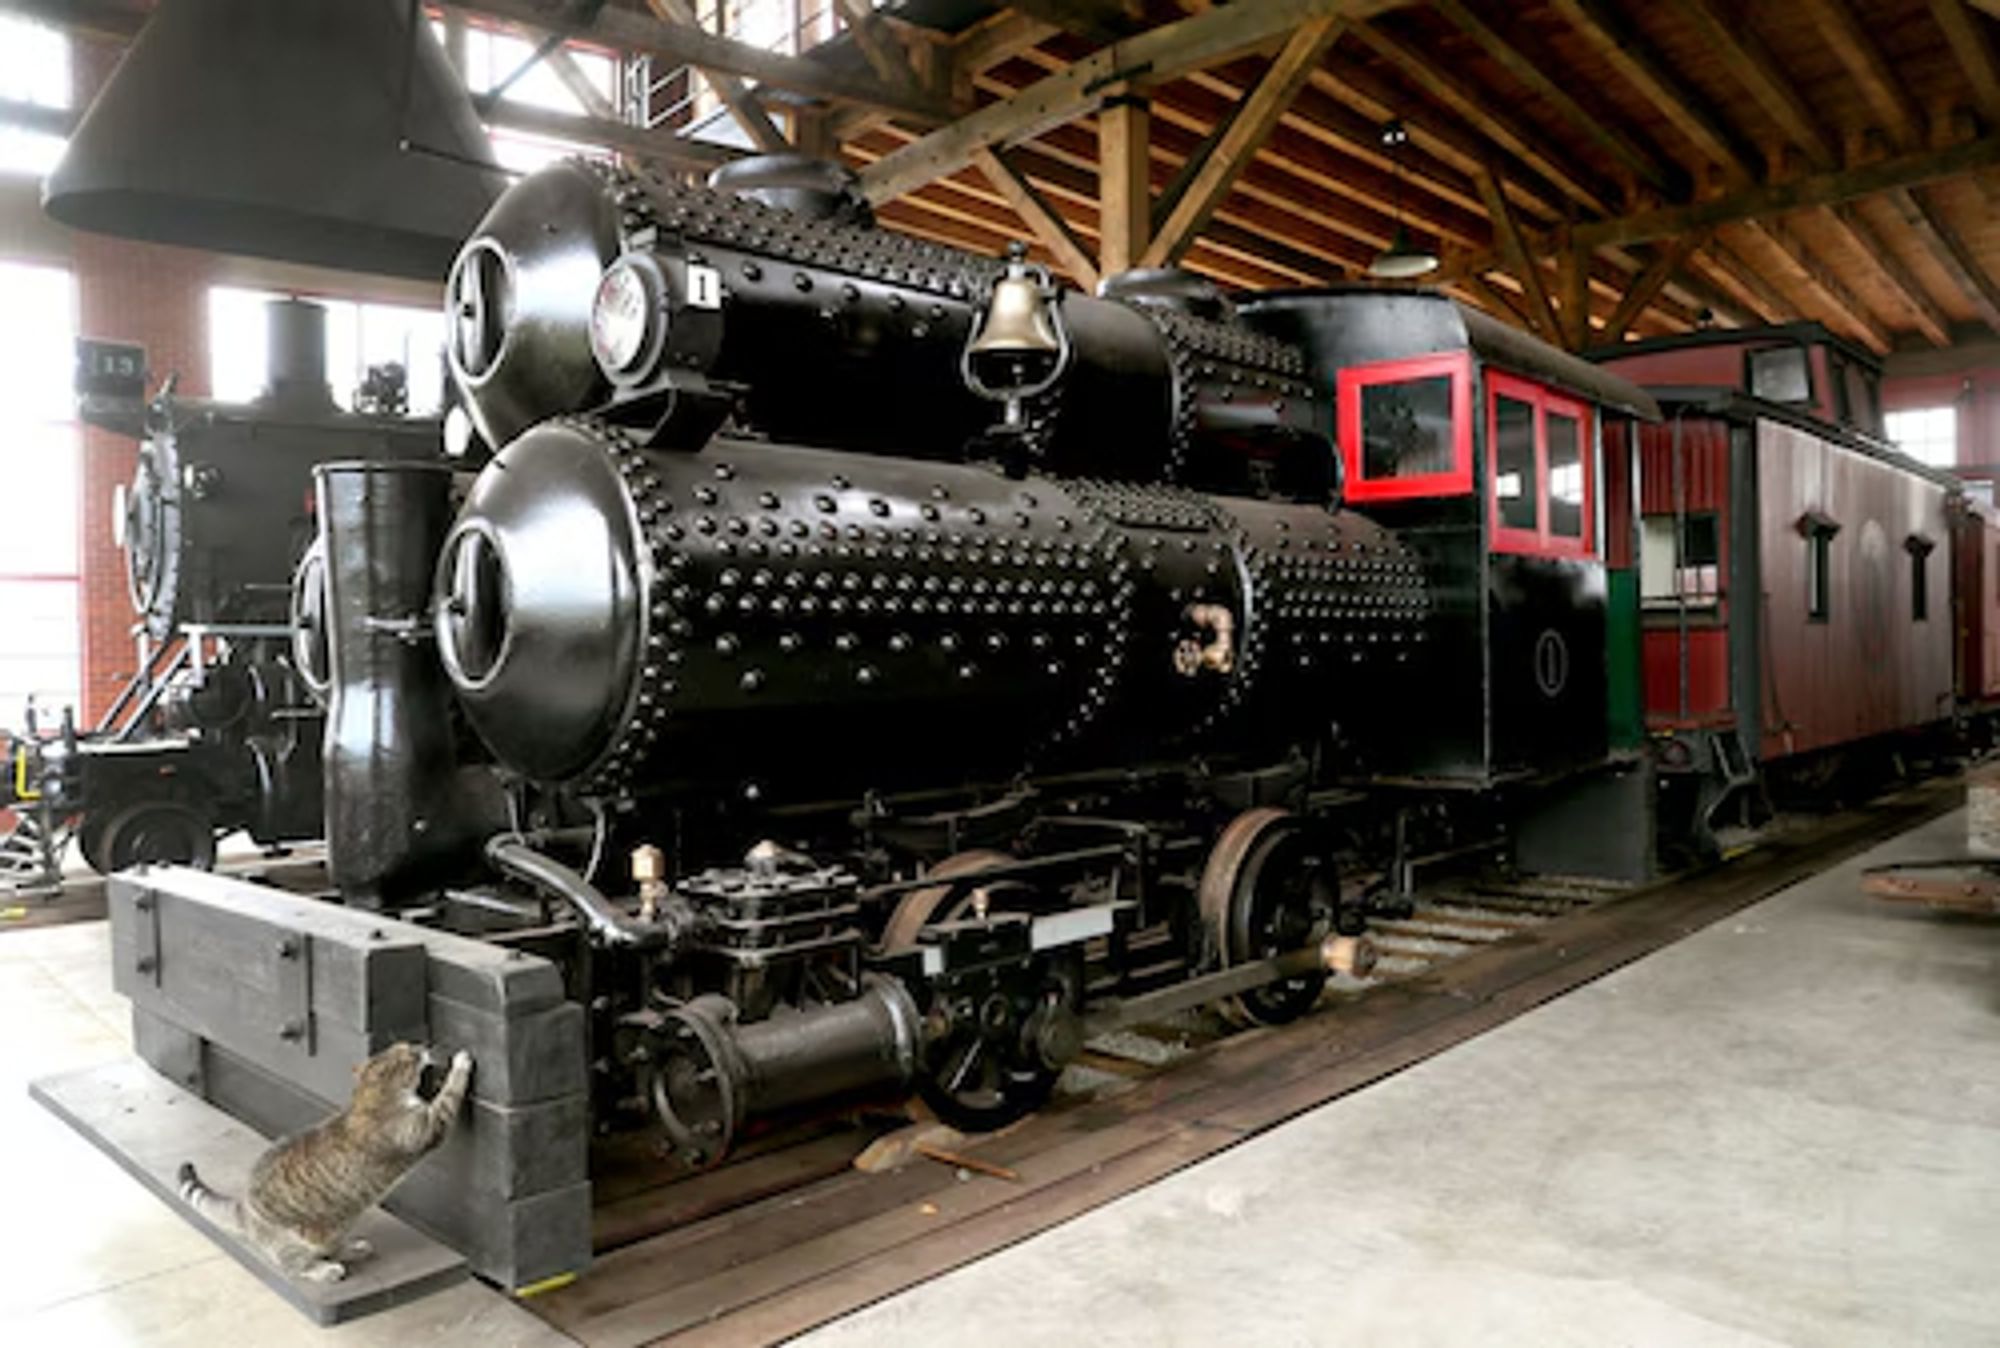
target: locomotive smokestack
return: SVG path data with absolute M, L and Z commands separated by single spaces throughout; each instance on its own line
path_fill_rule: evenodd
M 260 400 L 270 406 L 299 411 L 332 411 L 334 404 L 326 377 L 327 311 L 322 305 L 298 299 L 277 299 L 267 303 L 267 383 Z

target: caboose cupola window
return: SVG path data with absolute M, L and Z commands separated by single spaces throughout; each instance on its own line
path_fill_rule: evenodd
M 1471 439 L 1468 358 L 1459 352 L 1344 367 L 1338 377 L 1337 398 L 1340 449 L 1347 469 L 1347 497 L 1356 502 L 1460 494 L 1471 490 Z
M 1593 551 L 1593 444 L 1589 409 L 1585 405 L 1523 378 L 1488 372 L 1488 462 L 1491 503 L 1489 523 L 1494 551 L 1550 556 L 1588 556 Z

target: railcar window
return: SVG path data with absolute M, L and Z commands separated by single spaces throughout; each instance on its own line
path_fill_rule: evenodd
M 1506 527 L 1532 531 L 1538 527 L 1537 517 L 1540 488 L 1534 433 L 1534 409 L 1529 403 L 1505 396 L 1495 398 L 1495 464 L 1494 491 L 1498 504 L 1500 524 Z
M 1793 345 L 1754 351 L 1748 357 L 1749 391 L 1753 396 L 1779 403 L 1808 404 L 1813 400 L 1807 348 Z
M 1576 539 L 1583 537 L 1585 494 L 1581 431 L 1576 418 L 1550 410 L 1546 419 L 1549 507 L 1548 529 L 1552 535 Z
M 72 106 L 71 47 L 69 36 L 56 28 L 24 18 L 0 15 L 0 99 L 47 109 L 65 110 Z M 0 125 L 0 173 L 45 176 L 60 158 L 66 143 L 62 135 L 24 125 Z
M 1928 559 L 1935 546 L 1930 540 L 1918 535 L 1912 535 L 1905 540 L 1904 546 L 1911 562 L 1911 615 L 1914 622 L 1928 621 Z
M 1674 516 L 1649 516 L 1642 520 L 1641 557 L 1641 600 L 1647 607 L 1713 607 L 1720 599 L 1720 524 L 1716 512 L 1697 512 L 1680 517 L 1677 544 Z
M 1441 375 L 1365 385 L 1361 395 L 1363 474 L 1368 480 L 1419 477 L 1450 472 L 1454 465 L 1451 377 Z
M 1809 620 L 1823 622 L 1831 618 L 1831 605 L 1830 546 L 1834 532 L 1823 527 L 1813 526 L 1808 529 L 1805 540 L 1806 548 L 1807 616 Z

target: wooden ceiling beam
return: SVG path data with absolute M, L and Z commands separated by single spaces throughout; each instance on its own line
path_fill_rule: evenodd
M 1208 150 L 1154 232 L 1140 260 L 1140 266 L 1157 267 L 1177 262 L 1273 131 L 1309 75 L 1343 30 L 1341 19 L 1321 18 L 1308 21 L 1295 30 L 1255 88 L 1239 103 L 1213 147 Z
M 1521 230 L 1492 173 L 1483 171 L 1476 179 L 1492 216 L 1499 250 L 1508 267 L 1522 286 L 1528 300 L 1528 311 L 1535 328 L 1549 341 L 1561 344 L 1561 328 L 1543 282 L 1536 259 L 1528 248 Z
M 1755 151 L 1712 108 L 1668 68 L 1605 0 L 1550 0 L 1554 8 L 1601 59 L 1667 119 L 1710 163 L 1737 179 L 1754 177 Z
M 889 30 L 869 0 L 831 0 L 848 33 L 875 76 L 887 85 L 921 92 L 923 85 L 911 63 L 909 52 Z
M 1906 225 L 1914 232 L 1934 261 L 1956 284 L 1984 323 L 1996 333 L 2000 333 L 2000 293 L 1989 276 L 1929 200 L 1917 191 L 1905 188 L 1889 192 L 1889 199 Z
M 1835 146 L 1792 85 L 1783 77 L 1779 63 L 1747 24 L 1741 11 L 1724 14 L 1713 0 L 1668 0 L 1668 8 L 1692 29 L 1706 49 L 1714 53 L 1739 84 L 1745 88 L 1785 134 L 1818 169 L 1833 169 L 1840 160 Z
M 1951 321 L 1918 279 L 1889 248 L 1853 204 L 1843 204 L 1823 208 L 1822 219 L 1827 226 L 1880 275 L 1921 334 L 1936 347 L 1951 345 Z
M 1550 77 L 1538 63 L 1461 0 L 1431 0 L 1433 8 L 1474 41 L 1497 65 L 1556 110 L 1578 132 L 1591 141 L 1634 176 L 1670 199 L 1684 197 L 1687 187 L 1680 174 L 1664 166 L 1654 154 L 1600 110 L 1588 109 L 1562 84 Z
M 1974 103 L 1988 130 L 2000 129 L 2000 66 L 1980 17 L 1970 12 L 1962 0 L 1929 0 L 1932 14 L 1943 33 L 1957 63 L 1971 87 Z
M 1943 148 L 1900 155 L 1865 164 L 1758 186 L 1705 201 L 1579 224 L 1570 232 L 1575 240 L 1597 247 L 1669 238 L 1689 230 L 1854 200 L 2000 166 L 2000 134 L 1991 134 Z
M 1282 35 L 1309 19 L 1320 17 L 1362 19 L 1394 7 L 1405 0 L 1262 0 L 1258 3 L 1217 7 L 1143 32 L 1090 53 L 1011 98 L 981 108 L 872 166 L 862 185 L 871 202 L 885 201 L 964 166 L 978 146 L 1010 144 L 1090 111 L 1107 85 L 1137 78 L 1154 84 L 1230 57 Z
M 696 71 L 728 109 L 732 117 L 755 146 L 766 151 L 779 151 L 789 148 L 789 142 L 757 98 L 736 75 L 722 70 L 696 66 Z M 648 7 L 663 22 L 701 29 L 690 0 L 647 0 Z
M 1850 0 L 1800 0 L 1800 8 L 1819 38 L 1834 51 L 1875 114 L 1893 145 L 1900 150 L 1915 150 L 1923 145 L 1925 118 L 1908 92 L 1906 81 L 1891 68 L 1853 10 Z
M 1570 199 L 1598 214 L 1611 215 L 1610 194 L 1586 172 L 1547 147 L 1546 137 L 1498 108 L 1499 100 L 1467 86 L 1458 73 L 1440 68 L 1433 59 L 1373 23 L 1356 26 L 1355 33 L 1427 97 L 1448 110 L 1498 146 L 1561 189 Z M 1407 110 L 1402 120 L 1414 125 L 1422 123 L 1422 116 Z
M 1846 329 L 1879 354 L 1886 353 L 1894 343 L 1866 304 L 1816 258 L 1807 245 L 1776 217 L 1743 222 L 1736 227 L 1746 235 L 1762 242 L 1779 261 L 1782 268 L 1828 312 L 1832 326 Z
M 975 152 L 974 164 L 1062 267 L 1086 291 L 1095 291 L 1100 278 L 1096 262 L 1064 220 L 1025 176 L 1021 174 L 996 151 L 983 147 Z
M 1451 283 L 1450 287 L 1463 290 L 1491 315 L 1529 331 L 1534 330 L 1534 324 L 1525 309 L 1503 290 L 1490 282 L 1484 274 L 1467 273 Z

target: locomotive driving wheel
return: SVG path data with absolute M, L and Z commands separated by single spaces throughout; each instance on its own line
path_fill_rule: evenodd
M 1223 968 L 1277 956 L 1321 941 L 1332 931 L 1339 899 L 1338 875 L 1332 860 L 1304 818 L 1286 811 L 1264 806 L 1238 814 L 1223 831 L 1207 859 L 1198 890 L 1199 907 L 1209 940 Z M 1294 1020 L 1312 1007 L 1325 983 L 1324 972 L 1279 981 L 1234 996 L 1225 1006 L 1241 1018 L 1272 1026 Z
M 1077 1005 L 1082 984 L 1080 957 L 1033 954 L 954 970 L 928 981 L 919 993 L 924 1013 L 923 1042 L 919 1050 L 918 1094 L 942 1122 L 964 1131 L 994 1131 L 1045 1104 L 1065 1063 L 1080 1047 Z M 900 900 L 883 932 L 881 946 L 886 952 L 912 948 L 925 927 L 984 915 L 1030 914 L 1040 906 L 1035 887 L 1020 881 L 1002 880 L 983 885 L 942 883 L 913 891 Z M 1015 859 L 995 850 L 974 850 L 953 855 L 929 870 L 927 878 L 948 881 Z

